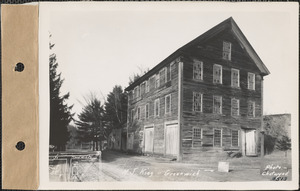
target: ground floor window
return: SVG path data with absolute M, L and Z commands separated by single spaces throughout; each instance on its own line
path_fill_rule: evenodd
M 200 127 L 193 127 L 193 136 L 192 143 L 192 147 L 200 147 L 201 145 L 202 131 Z
M 221 147 L 222 145 L 222 130 L 220 129 L 214 129 L 214 137 L 213 142 L 214 142 L 213 146 L 216 147 Z
M 231 145 L 236 147 L 239 146 L 239 131 L 237 130 L 232 130 L 231 133 L 231 139 L 232 143 L 231 141 L 232 144 Z

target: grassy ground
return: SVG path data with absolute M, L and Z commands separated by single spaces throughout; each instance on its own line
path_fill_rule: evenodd
M 141 156 L 127 155 L 123 153 L 109 151 L 103 152 L 103 162 L 117 167 L 122 175 L 129 176 L 138 176 L 146 178 L 147 180 L 158 181 L 216 181 L 220 182 L 225 181 L 263 181 L 272 180 L 273 175 L 262 175 L 266 167 L 270 167 L 271 164 L 273 168 L 280 166 L 282 169 L 268 169 L 269 171 L 284 172 L 290 171 L 287 176 L 288 180 L 291 180 L 291 161 L 290 157 L 284 157 L 284 153 L 265 156 L 264 158 L 258 157 L 227 158 L 202 158 L 197 161 L 181 162 L 171 161 L 168 159 L 157 156 Z M 230 168 L 230 172 L 218 172 L 218 162 L 220 161 L 229 162 Z

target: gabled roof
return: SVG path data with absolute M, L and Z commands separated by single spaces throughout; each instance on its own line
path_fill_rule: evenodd
M 228 29 L 231 29 L 233 33 L 237 38 L 241 44 L 242 44 L 249 56 L 251 58 L 258 68 L 263 76 L 270 74 L 269 70 L 267 68 L 257 54 L 240 29 L 232 17 L 230 17 L 224 21 L 209 30 L 188 43 L 177 50 L 145 74 L 138 79 L 125 89 L 126 91 L 130 91 L 132 89 L 137 85 L 141 83 L 157 72 L 160 69 L 164 67 L 164 66 L 180 56 L 189 48 L 195 45 L 208 40 L 212 38 L 221 32 Z

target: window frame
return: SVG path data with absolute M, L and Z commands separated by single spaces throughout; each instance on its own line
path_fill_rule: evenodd
M 160 76 L 161 75 L 157 74 L 155 76 L 155 88 L 159 88 L 160 86 Z
M 256 80 L 255 79 L 256 77 L 254 73 L 248 72 L 247 79 L 248 80 L 247 87 L 248 90 L 256 90 L 255 89 L 255 84 Z M 252 87 L 254 88 L 251 89 L 250 86 L 250 78 L 249 77 L 252 76 L 251 80 L 252 78 L 253 82 L 252 81 L 253 86 Z
M 239 141 L 240 143 L 240 139 L 239 134 L 240 134 L 239 130 L 231 130 L 231 147 L 239 147 L 240 145 Z M 233 131 L 237 131 L 237 144 L 238 142 L 237 146 L 235 145 L 233 145 Z
M 223 144 L 222 140 L 223 138 L 223 129 L 221 128 L 222 129 L 214 128 L 213 129 L 213 147 L 216 147 L 221 148 Z M 220 132 L 220 146 L 215 146 L 215 130 L 219 130 Z
M 170 81 L 172 81 L 172 68 L 175 64 L 175 62 L 172 62 L 170 65 Z
M 150 90 L 149 80 L 146 80 L 145 82 L 146 84 L 145 83 L 146 88 L 145 86 L 145 91 L 147 94 Z
M 134 118 L 135 114 L 134 109 L 131 109 L 131 122 L 133 122 L 135 117 Z
M 160 99 L 158 98 L 154 100 L 154 117 L 159 117 L 160 115 Z M 156 114 L 156 107 L 159 107 L 157 108 L 158 110 Z M 158 106 L 156 106 L 156 104 L 158 101 Z
M 165 96 L 165 114 L 170 114 L 171 112 L 171 108 L 172 108 L 171 104 L 172 102 L 172 98 L 171 94 L 169 94 Z M 167 100 L 168 96 L 170 98 L 169 101 L 169 111 L 167 111 Z
M 240 116 L 240 100 L 235 98 L 231 98 L 231 116 L 235 117 Z M 234 110 L 233 105 L 233 101 L 236 100 L 237 102 L 237 115 L 233 115 L 233 108 Z
M 145 106 L 145 119 L 149 119 L 149 115 L 150 117 L 149 112 L 149 104 L 148 102 Z
M 144 95 L 146 92 L 146 81 L 145 81 L 141 83 L 140 86 L 140 96 Z M 143 87 L 142 89 L 142 87 L 144 86 L 144 92 L 142 92 Z
M 193 111 L 194 112 L 203 112 L 203 94 L 200 92 L 193 92 L 193 109 L 192 107 Z M 200 94 L 200 111 L 195 111 L 195 101 L 194 103 L 195 99 L 195 95 L 197 94 Z
M 193 64 L 193 79 L 199 81 L 203 81 L 203 61 L 194 61 Z M 198 64 L 200 65 L 200 79 L 195 78 L 195 65 Z
M 249 102 L 248 100 L 248 105 L 247 116 L 249 117 L 253 117 L 253 119 L 256 115 L 255 109 L 256 105 L 255 101 L 250 100 Z M 251 104 L 253 109 L 252 110 L 252 115 L 249 115 L 250 111 L 250 107 L 249 107 Z
M 141 120 L 141 108 L 139 106 L 137 109 L 137 120 Z
M 231 87 L 235 88 L 239 88 L 240 86 L 240 70 L 232 68 L 231 71 Z M 234 86 L 233 79 L 234 70 L 236 72 L 237 72 L 238 75 L 237 80 L 237 86 Z
M 223 41 L 223 48 L 222 55 L 222 59 L 226 60 L 231 61 L 232 57 L 231 59 L 232 55 L 231 56 L 232 52 L 232 43 L 227 41 Z M 229 49 L 227 49 L 227 45 L 229 45 Z
M 194 141 L 201 141 L 201 147 L 202 145 L 203 135 L 203 131 L 201 130 L 204 130 L 200 127 L 195 126 L 193 127 L 192 142 L 192 148 L 194 148 Z M 196 128 L 198 130 L 200 130 L 200 137 L 199 138 L 195 138 L 195 132 Z
M 213 83 L 216 84 L 223 84 L 223 79 L 222 81 L 223 75 L 223 71 L 222 73 L 223 69 L 222 65 L 216 64 L 214 64 L 213 67 Z M 215 77 L 215 68 L 219 68 L 218 67 L 220 68 L 220 78 L 219 82 L 215 82 L 216 78 Z
M 214 95 L 213 96 L 213 113 L 216 114 L 222 114 L 223 102 L 222 104 L 223 100 L 222 102 L 222 96 Z M 215 98 L 218 97 L 220 98 L 220 112 L 218 113 L 215 112 Z

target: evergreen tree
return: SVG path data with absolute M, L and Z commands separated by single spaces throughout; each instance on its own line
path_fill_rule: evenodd
M 116 85 L 115 87 L 114 85 L 113 91 L 108 94 L 107 99 L 105 105 L 105 114 L 104 118 L 108 129 L 110 131 L 113 129 L 117 129 L 126 126 L 127 118 L 127 95 L 123 90 L 121 86 Z
M 281 151 L 284 151 L 285 153 L 285 157 L 287 157 L 287 151 L 290 150 L 291 150 L 291 139 L 289 139 L 289 137 L 284 135 L 284 136 L 281 137 L 276 143 L 276 148 Z
M 69 97 L 69 93 L 64 95 L 60 95 L 60 89 L 64 80 L 61 77 L 61 73 L 57 73 L 57 69 L 58 65 L 56 58 L 56 54 L 52 53 L 49 58 L 50 70 L 50 80 L 49 78 L 50 84 L 50 145 L 54 145 L 60 151 L 65 150 L 66 144 L 69 139 L 68 125 L 72 119 L 73 114 L 71 112 L 72 106 L 67 105 L 66 101 Z M 54 46 L 54 44 L 49 43 L 50 51 Z
M 79 120 L 75 122 L 77 126 L 78 131 L 79 139 L 84 142 L 88 142 L 92 141 L 93 143 L 93 150 L 102 150 L 101 144 L 99 145 L 98 143 L 106 138 L 106 130 L 103 122 L 103 118 L 104 110 L 99 99 L 98 100 L 95 96 L 91 95 L 89 99 L 86 99 L 86 104 L 83 108 L 82 112 L 78 115 Z

